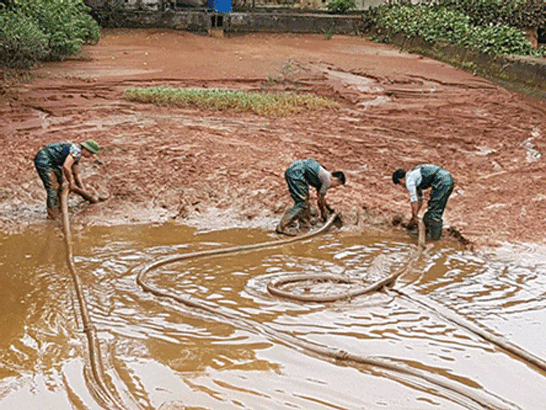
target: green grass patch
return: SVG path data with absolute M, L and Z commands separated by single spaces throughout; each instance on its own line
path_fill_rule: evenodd
M 311 94 L 298 94 L 287 92 L 246 92 L 237 90 L 177 88 L 165 86 L 157 87 L 133 87 L 126 90 L 124 95 L 127 100 L 145 103 L 151 103 L 165 106 L 190 107 L 208 110 L 216 110 L 220 111 L 231 110 L 245 112 L 253 112 L 261 115 L 280 116 L 294 114 L 307 110 L 334 108 L 340 106 L 337 102 Z

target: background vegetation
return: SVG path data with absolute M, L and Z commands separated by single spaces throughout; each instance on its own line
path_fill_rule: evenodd
M 100 28 L 96 21 L 89 15 L 89 10 L 82 0 L 0 0 L 0 65 L 11 68 L 30 68 L 38 62 L 46 60 L 58 60 L 79 51 L 82 45 L 86 43 L 98 42 L 100 37 Z
M 395 2 L 390 2 L 368 10 L 364 12 L 365 24 L 375 32 L 377 41 L 388 41 L 393 34 L 402 33 L 408 38 L 419 37 L 430 43 L 451 43 L 477 50 L 490 54 L 505 54 L 546 56 L 546 47 L 535 49 L 525 37 L 523 30 L 529 28 L 535 28 L 543 30 L 546 26 L 546 2 L 535 0 L 439 0 L 413 4 L 409 1 L 403 0 Z

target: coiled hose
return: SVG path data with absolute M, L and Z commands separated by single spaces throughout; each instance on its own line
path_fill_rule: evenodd
M 279 332 L 264 324 L 250 320 L 235 310 L 193 297 L 188 294 L 178 294 L 158 287 L 148 281 L 147 274 L 152 271 L 162 266 L 181 261 L 206 257 L 211 257 L 279 246 L 311 238 L 324 232 L 332 226 L 337 218 L 338 214 L 332 214 L 322 228 L 302 236 L 256 244 L 217 249 L 192 252 L 168 257 L 153 262 L 141 268 L 136 277 L 137 284 L 145 291 L 159 297 L 168 298 L 190 308 L 197 309 L 215 317 L 219 317 L 239 328 L 244 328 L 252 332 L 261 334 L 307 354 L 312 354 L 337 363 L 350 363 L 371 366 L 393 372 L 418 378 L 457 395 L 450 398 L 471 408 L 479 408 L 493 410 L 519 409 L 518 406 L 503 399 L 480 391 L 476 391 L 447 379 L 441 379 L 409 366 L 400 363 L 357 355 L 343 350 L 303 340 L 293 336 Z M 421 221 L 420 225 L 418 246 L 411 256 L 407 266 L 383 280 L 371 286 L 362 288 L 347 294 L 335 295 L 336 299 L 351 297 L 392 285 L 399 276 L 411 270 L 423 252 L 425 240 L 425 230 Z M 281 280 L 267 286 L 269 290 L 273 289 L 273 294 L 300 300 L 320 302 L 332 301 L 331 297 L 322 298 L 317 296 L 300 298 L 302 295 L 289 295 L 278 289 Z M 344 281 L 340 277 L 325 275 L 299 275 L 294 280 L 327 280 Z

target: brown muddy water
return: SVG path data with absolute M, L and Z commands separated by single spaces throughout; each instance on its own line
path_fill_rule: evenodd
M 271 241 L 276 238 L 261 229 L 233 229 L 207 231 L 171 224 L 159 225 L 73 228 L 75 265 L 83 285 L 87 304 L 101 344 L 101 353 L 111 388 L 118 392 L 128 409 L 474 409 L 487 408 L 544 409 L 546 401 L 546 374 L 410 299 L 388 290 L 333 303 L 301 303 L 274 297 L 267 293 L 267 284 L 275 278 L 304 273 L 329 273 L 370 280 L 381 278 L 406 264 L 414 248 L 411 239 L 378 233 L 369 235 L 346 230 L 332 232 L 305 242 L 239 254 L 197 259 L 165 265 L 148 274 L 155 285 L 198 300 L 219 311 L 217 315 L 144 292 L 135 281 L 137 272 L 152 261 L 181 253 Z M 90 378 L 86 371 L 87 345 L 78 311 L 73 283 L 67 269 L 62 231 L 47 223 L 10 236 L 0 234 L 0 409 L 103 409 L 89 390 Z M 401 278 L 394 287 L 449 310 L 463 319 L 503 337 L 538 357 L 546 358 L 546 259 L 542 247 L 508 245 L 498 250 L 476 254 L 460 249 L 457 245 L 443 240 L 428 250 L 415 271 Z M 306 350 L 299 342 L 414 369 L 426 377 L 420 377 L 373 365 L 331 359 Z M 304 284 L 293 292 L 337 292 L 341 286 L 327 283 Z

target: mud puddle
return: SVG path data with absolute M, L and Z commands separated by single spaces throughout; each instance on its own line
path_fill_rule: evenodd
M 244 325 L 143 292 L 135 282 L 135 274 L 146 263 L 180 253 L 270 241 L 276 238 L 264 230 L 244 228 L 216 230 L 164 224 L 110 227 L 74 227 L 75 264 L 82 279 L 91 316 L 96 325 L 107 370 L 114 386 L 128 401 L 128 408 L 162 409 L 187 408 L 213 409 L 266 408 L 287 409 L 482 408 L 465 396 L 427 381 L 378 367 L 331 361 L 292 346 L 287 341 L 298 340 L 358 355 L 410 367 L 472 395 L 476 394 L 503 408 L 541 409 L 546 398 L 543 387 L 545 374 L 414 303 L 384 292 L 328 304 L 294 302 L 273 297 L 267 291 L 267 283 L 276 278 L 304 273 L 329 273 L 369 280 L 381 278 L 403 265 L 414 247 L 410 241 L 393 235 L 340 232 L 276 248 L 165 265 L 150 276 L 155 284 L 176 293 L 186 295 L 244 318 Z M 86 345 L 77 313 L 72 283 L 66 268 L 62 232 L 45 225 L 31 228 L 18 235 L 0 235 L 0 304 L 3 313 L 0 320 L 0 401 L 3 409 L 38 408 L 73 409 L 101 409 L 90 393 L 84 372 Z M 432 247 L 415 271 L 399 280 L 396 287 L 432 300 L 470 321 L 503 336 L 537 356 L 546 358 L 546 344 L 541 332 L 546 324 L 545 302 L 546 266 L 538 246 L 516 247 L 507 245 L 494 253 L 474 254 L 445 241 Z M 312 292 L 328 293 L 338 291 L 321 282 Z

